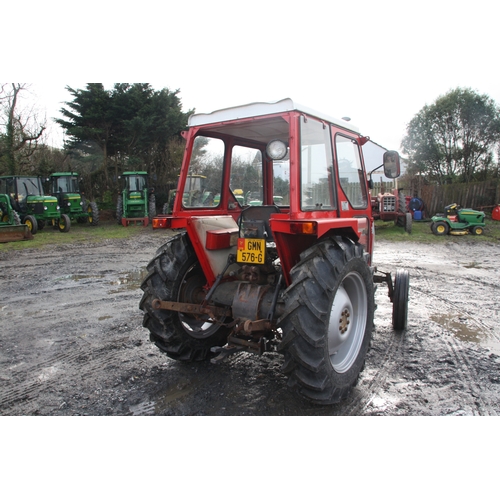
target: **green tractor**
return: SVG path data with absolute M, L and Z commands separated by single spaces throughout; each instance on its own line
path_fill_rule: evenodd
M 468 208 L 462 208 L 455 203 L 445 206 L 445 213 L 436 215 L 432 218 L 431 229 L 434 235 L 443 236 L 448 234 L 457 235 L 465 235 L 471 233 L 474 235 L 483 235 L 485 225 L 484 220 L 485 216 L 484 212 L 475 210 Z
M 118 197 L 116 215 L 118 223 L 126 227 L 132 223 L 147 226 L 150 219 L 156 215 L 156 200 L 153 187 L 148 189 L 147 179 L 148 175 L 146 171 L 128 171 L 123 173 L 120 177 L 123 181 L 123 189 Z
M 20 216 L 22 223 L 27 225 L 30 231 L 34 235 L 39 230 L 43 229 L 47 224 L 59 229 L 62 232 L 69 232 L 71 225 L 70 219 L 67 214 L 61 213 L 57 198 L 53 196 L 45 196 L 43 190 L 41 178 L 34 176 L 2 176 L 0 179 L 0 193 L 9 195 L 12 207 Z
M 98 208 L 95 202 L 88 202 L 85 198 L 84 193 L 80 191 L 78 174 L 74 172 L 57 172 L 50 175 L 48 180 L 50 183 L 50 191 L 52 195 L 58 199 L 61 212 L 68 215 L 71 220 L 75 220 L 79 223 L 84 223 L 89 222 L 91 226 L 96 226 L 99 222 L 99 213 Z
M 26 224 L 21 224 L 20 215 L 11 207 L 10 198 L 7 194 L 0 194 L 0 243 L 30 239 L 34 238 Z

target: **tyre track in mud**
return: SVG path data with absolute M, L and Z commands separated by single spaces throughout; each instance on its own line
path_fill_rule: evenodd
M 124 354 L 122 349 L 133 349 L 135 345 L 131 337 L 123 337 L 119 344 L 115 342 L 104 343 L 90 349 L 87 342 L 74 342 L 71 352 L 60 353 L 31 367 L 29 372 L 24 380 L 19 381 L 20 376 L 13 376 L 8 388 L 4 380 L 3 388 L 0 392 L 0 414 L 5 415 L 39 414 L 39 409 L 32 409 L 32 403 L 43 394 L 56 394 L 62 389 L 68 394 L 68 387 L 77 388 L 80 392 L 85 386 L 81 381 L 89 380 L 91 386 L 99 387 L 109 376 L 108 372 L 114 367 L 118 367 L 123 361 Z M 141 358 L 134 357 L 131 353 L 130 360 L 134 359 L 134 366 L 133 371 L 140 371 Z M 91 359 L 99 359 L 99 364 L 89 363 Z M 29 408 L 26 413 L 23 409 L 23 405 Z M 78 381 L 74 377 L 74 373 L 78 373 Z M 41 414 L 46 414 L 46 410 L 42 408 Z M 67 395 L 62 399 L 68 399 Z
M 388 332 L 384 332 L 377 335 L 383 338 L 389 338 L 381 343 L 379 339 L 372 340 L 372 349 L 374 349 L 373 343 L 377 342 L 377 349 L 384 352 L 377 361 L 379 366 L 375 367 L 369 365 L 371 356 L 370 353 L 365 366 L 365 370 L 362 372 L 358 385 L 351 394 L 348 400 L 342 404 L 340 415 L 349 416 L 363 415 L 370 405 L 377 396 L 379 391 L 388 380 L 389 376 L 401 366 L 401 359 L 403 355 L 404 333 Z

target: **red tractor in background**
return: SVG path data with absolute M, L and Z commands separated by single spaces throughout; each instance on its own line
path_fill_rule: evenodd
M 147 267 L 148 272 L 141 286 L 144 293 L 139 306 L 144 311 L 143 324 L 150 332 L 150 339 L 171 358 L 188 362 L 210 359 L 216 363 L 239 350 L 260 354 L 276 350 L 284 355 L 283 371 L 288 377 L 290 387 L 307 400 L 321 404 L 336 403 L 348 395 L 363 369 L 372 334 L 375 308 L 375 283 L 386 283 L 393 306 L 392 322 L 395 330 L 405 330 L 407 323 L 409 284 L 409 273 L 398 269 L 393 280 L 390 273 L 378 272 L 373 263 L 373 219 L 361 145 L 368 140 L 349 124 L 303 107 L 288 99 L 272 103 L 257 103 L 191 116 L 185 133 L 186 147 L 177 190 L 184 195 L 193 175 L 204 175 L 207 179 L 206 189 L 214 195 L 211 205 L 204 204 L 204 196 L 175 196 L 172 214 L 155 216 L 152 221 L 153 229 L 172 228 L 180 231 L 161 246 Z M 400 174 L 399 154 L 389 150 L 383 157 L 384 175 L 393 179 Z M 234 194 L 236 189 L 256 193 L 262 205 L 248 205 Z
M 413 218 L 412 213 L 408 207 L 407 197 L 403 194 L 401 189 L 394 189 L 390 192 L 379 193 L 375 196 L 371 194 L 371 199 L 372 213 L 374 220 L 393 221 L 396 225 L 404 228 L 405 232 L 411 235 Z M 369 184 L 371 190 L 373 187 L 372 174 L 379 168 L 372 170 L 369 174 Z

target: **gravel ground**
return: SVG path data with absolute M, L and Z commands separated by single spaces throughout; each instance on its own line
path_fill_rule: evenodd
M 331 407 L 319 407 L 299 400 L 289 390 L 281 370 L 282 356 L 274 352 L 259 356 L 243 353 L 234 355 L 218 365 L 207 363 L 186 364 L 170 360 L 149 341 L 148 331 L 142 327 L 142 312 L 137 308 L 142 295 L 140 285 L 148 261 L 172 233 L 147 227 L 131 239 L 105 241 L 99 244 L 59 245 L 40 249 L 12 250 L 0 253 L 3 298 L 0 305 L 0 415 L 324 415 L 498 415 L 500 411 L 500 318 L 498 310 L 500 245 L 474 242 L 473 237 L 450 237 L 445 245 L 377 242 L 374 259 L 379 269 L 386 272 L 405 267 L 410 271 L 409 327 L 401 335 L 393 332 L 391 326 L 391 306 L 385 286 L 379 285 L 376 293 L 377 307 L 372 346 L 358 384 L 347 401 Z

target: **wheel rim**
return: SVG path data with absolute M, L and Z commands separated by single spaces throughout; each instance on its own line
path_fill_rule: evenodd
M 348 274 L 341 283 L 333 301 L 328 328 L 328 346 L 330 361 L 335 371 L 342 373 L 348 371 L 355 361 L 359 353 L 366 329 L 367 315 L 367 293 L 365 284 L 360 274 L 352 272 Z
M 30 220 L 29 218 L 25 220 L 25 223 L 30 231 L 34 230 L 33 229 L 33 224 L 31 220 L 31 218 Z
M 184 303 L 189 303 L 200 304 L 206 294 L 204 287 L 206 280 L 201 269 L 196 262 L 187 271 L 183 277 L 178 296 L 178 301 Z M 179 313 L 180 320 L 185 331 L 190 335 L 195 338 L 201 339 L 209 337 L 215 333 L 221 325 L 210 320 L 209 315 L 195 315 Z
M 446 229 L 444 225 L 440 224 L 439 223 L 436 227 L 436 231 L 439 233 L 444 233 Z

